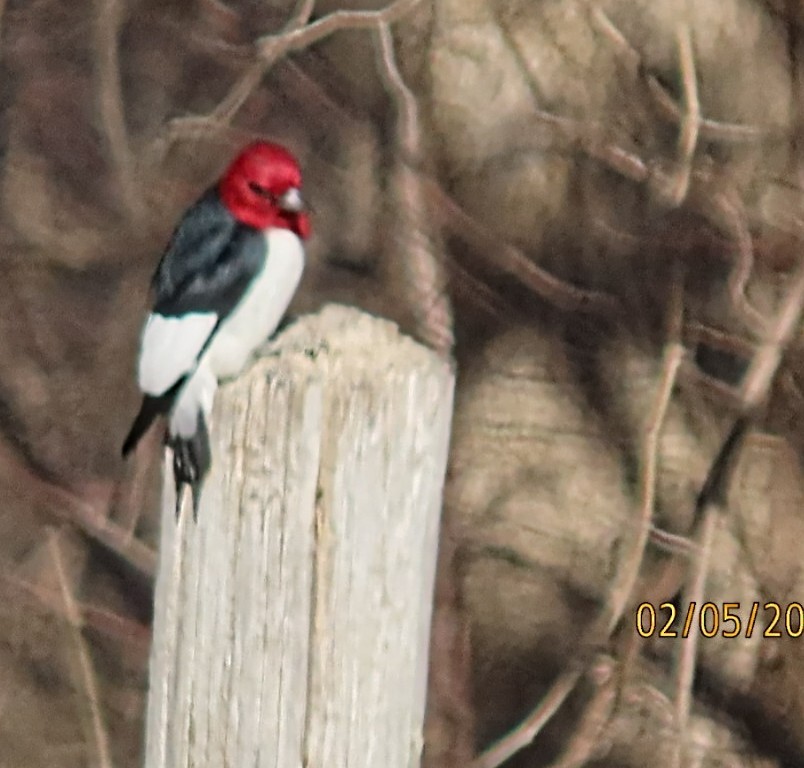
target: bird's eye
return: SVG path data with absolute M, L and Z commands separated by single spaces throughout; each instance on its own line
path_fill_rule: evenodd
M 255 182 L 249 182 L 249 188 L 256 194 L 267 199 L 271 200 L 275 200 L 275 196 L 271 191 Z

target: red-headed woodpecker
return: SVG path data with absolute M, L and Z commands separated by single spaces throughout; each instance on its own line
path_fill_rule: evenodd
M 207 425 L 219 379 L 237 376 L 255 350 L 276 330 L 298 286 L 304 266 L 303 240 L 309 236 L 310 225 L 301 194 L 301 172 L 297 159 L 283 147 L 269 142 L 255 142 L 244 149 L 234 160 L 218 183 L 187 210 L 174 232 L 152 279 L 154 302 L 142 332 L 137 378 L 145 398 L 123 446 L 123 456 L 129 453 L 159 414 L 169 414 L 167 442 L 172 448 L 178 510 L 185 484 L 190 486 L 196 512 L 201 486 L 211 462 Z

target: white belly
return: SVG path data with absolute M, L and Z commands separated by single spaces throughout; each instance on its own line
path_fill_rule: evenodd
M 274 229 L 266 231 L 267 251 L 266 265 L 249 290 L 219 328 L 202 361 L 218 379 L 237 376 L 253 353 L 275 330 L 285 313 L 299 284 L 304 266 L 304 249 L 299 239 L 294 233 L 284 229 Z

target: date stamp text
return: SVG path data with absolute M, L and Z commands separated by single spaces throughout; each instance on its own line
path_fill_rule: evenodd
M 637 607 L 635 616 L 637 633 L 644 638 L 658 637 L 663 638 L 688 638 L 693 631 L 706 638 L 720 636 L 725 638 L 752 637 L 755 631 L 760 632 L 764 638 L 801 637 L 804 632 L 804 605 L 798 601 L 785 604 L 771 601 L 763 604 L 755 601 L 744 605 L 738 602 L 705 602 L 699 605 L 692 601 L 683 613 L 674 603 L 664 602 L 657 606 L 649 602 L 643 602 Z

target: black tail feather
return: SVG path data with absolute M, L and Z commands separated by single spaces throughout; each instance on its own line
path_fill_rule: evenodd
M 122 456 L 125 457 L 134 449 L 140 440 L 150 427 L 156 418 L 167 410 L 162 402 L 162 398 L 156 398 L 149 396 L 144 396 L 142 403 L 141 408 L 122 446 Z
M 126 457 L 136 446 L 158 416 L 168 413 L 185 379 L 183 377 L 165 393 L 158 396 L 144 395 L 140 410 L 122 446 L 122 456 Z

